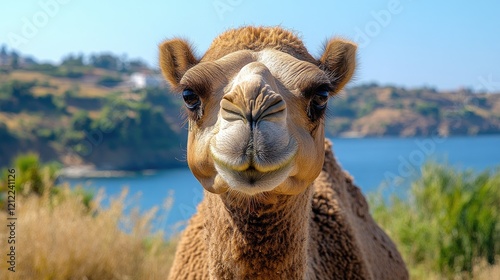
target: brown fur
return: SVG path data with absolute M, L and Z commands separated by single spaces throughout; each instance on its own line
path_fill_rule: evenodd
M 290 135 L 306 141 L 299 146 L 299 170 L 287 184 L 283 183 L 273 190 L 249 196 L 232 189 L 218 176 L 211 155 L 205 151 L 209 148 L 197 142 L 208 141 L 212 127 L 216 125 L 220 96 L 201 95 L 202 91 L 214 93 L 225 85 L 231 71 L 237 72 L 242 66 L 227 57 L 241 50 L 261 51 L 269 48 L 286 53 L 302 61 L 306 61 L 315 65 L 301 64 L 295 60 L 280 61 L 263 59 L 267 63 L 280 63 L 278 68 L 269 64 L 270 70 L 297 67 L 301 71 L 282 71 L 276 74 L 283 87 L 302 90 L 326 76 L 333 87 L 331 94 L 338 93 L 354 74 L 356 46 L 348 41 L 336 39 L 329 42 L 322 57 L 318 61 L 311 57 L 299 39 L 291 33 L 280 28 L 266 28 L 247 27 L 227 32 L 215 39 L 210 48 L 190 74 L 185 73 L 197 62 L 187 43 L 168 41 L 160 46 L 160 59 L 163 73 L 173 86 L 178 86 L 181 81 L 190 83 L 202 81 L 203 90 L 198 90 L 205 105 L 203 121 L 193 123 L 188 145 L 188 160 L 191 169 L 206 189 L 205 196 L 182 236 L 169 279 L 408 279 L 408 274 L 405 265 L 394 244 L 371 218 L 366 200 L 347 174 L 343 172 L 335 160 L 330 142 L 324 140 L 322 119 L 316 121 L 312 128 L 303 109 L 307 104 L 304 96 L 286 95 L 287 109 L 296 113 L 288 121 L 299 127 Z M 239 109 L 247 107 L 236 102 L 226 99 Z M 248 53 L 239 54 L 238 59 L 251 59 Z M 262 67 L 264 75 L 269 75 L 267 67 L 257 62 Z M 209 76 L 215 79 L 204 80 L 197 78 Z M 231 92 L 237 96 L 245 96 L 236 92 Z M 247 99 L 254 102 L 258 99 Z M 244 65 L 249 63 L 240 61 Z
M 241 29 L 233 29 L 225 32 L 215 39 L 203 57 L 201 61 L 213 61 L 235 51 L 246 49 L 257 51 L 269 48 L 285 52 L 299 59 L 311 62 L 315 62 L 315 59 L 310 55 L 300 39 L 297 38 L 294 34 L 279 27 L 271 28 L 249 26 Z

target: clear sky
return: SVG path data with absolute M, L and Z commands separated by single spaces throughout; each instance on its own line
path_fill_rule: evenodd
M 359 43 L 359 68 L 355 84 L 372 81 L 409 87 L 430 86 L 442 89 L 454 89 L 460 87 L 469 87 L 491 91 L 500 91 L 500 0 L 469 1 L 381 0 L 306 1 L 218 0 L 175 1 L 171 0 L 131 1 L 38 0 L 14 1 L 0 0 L 0 43 L 41 60 L 59 61 L 67 53 L 89 53 L 108 51 L 131 58 L 140 57 L 156 67 L 157 46 L 162 40 L 175 36 L 187 37 L 196 47 L 198 54 L 202 55 L 216 35 L 229 28 L 250 24 L 259 25 L 279 25 L 294 30 L 301 36 L 312 55 L 319 56 L 323 42 L 331 36 L 343 36 Z

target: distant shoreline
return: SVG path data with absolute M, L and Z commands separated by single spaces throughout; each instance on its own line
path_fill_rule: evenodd
M 418 135 L 410 136 L 388 135 L 383 135 L 379 136 L 375 135 L 364 135 L 357 133 L 350 133 L 346 135 L 344 134 L 334 136 L 330 135 L 327 135 L 326 138 L 331 139 L 394 139 L 398 138 L 403 139 L 418 139 L 436 137 L 445 139 L 450 138 L 463 138 L 486 137 L 496 137 L 500 136 L 500 133 L 496 133 L 488 134 L 489 133 L 470 135 L 465 135 L 457 134 L 445 136 L 437 135 Z
M 153 175 L 159 172 L 167 170 L 182 169 L 188 168 L 187 164 L 184 166 L 179 166 L 163 168 L 136 170 L 100 169 L 90 165 L 72 166 L 63 167 L 57 176 L 70 179 L 91 178 L 109 178 L 128 177 Z M 327 136 L 327 138 L 332 140 L 335 144 L 335 139 L 348 140 L 353 139 L 357 140 L 370 139 L 398 139 L 396 138 L 405 139 L 422 139 L 432 137 L 430 136 L 414 136 L 410 137 L 390 136 L 365 136 L 359 137 L 331 136 Z M 443 139 L 454 138 L 452 139 L 461 138 L 488 137 L 499 137 L 500 134 L 482 134 L 480 135 L 474 135 L 470 136 L 464 135 L 455 135 L 444 137 L 438 136 Z
M 75 166 L 65 167 L 61 169 L 58 175 L 60 177 L 68 178 L 72 179 L 83 178 L 107 178 L 128 177 L 140 175 L 152 175 L 162 170 L 168 170 L 172 168 L 164 169 L 149 169 L 133 171 L 121 170 L 101 170 L 89 165 L 84 165 L 82 166 Z

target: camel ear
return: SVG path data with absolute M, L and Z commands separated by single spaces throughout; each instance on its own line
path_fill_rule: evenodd
M 159 47 L 159 61 L 161 70 L 164 77 L 170 84 L 173 87 L 177 87 L 182 77 L 187 70 L 193 66 L 198 63 L 189 44 L 185 40 L 177 39 L 169 40 L 162 43 Z
M 320 67 L 329 74 L 331 82 L 334 87 L 334 94 L 338 93 L 352 78 L 356 67 L 356 55 L 357 45 L 349 41 L 342 39 L 331 39 L 326 45 L 324 52 L 319 61 L 320 63 Z

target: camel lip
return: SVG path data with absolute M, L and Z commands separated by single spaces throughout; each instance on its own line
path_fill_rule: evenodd
M 222 179 L 226 182 L 230 189 L 236 191 L 249 195 L 255 195 L 264 192 L 271 191 L 284 182 L 288 178 L 293 166 L 292 161 L 288 161 L 287 163 L 274 170 L 266 172 L 259 171 L 252 166 L 242 171 L 238 171 L 219 164 L 215 161 L 215 167 Z
M 232 156 L 237 158 L 236 159 L 225 156 L 220 150 L 216 148 L 216 145 L 209 145 L 209 152 L 214 164 L 222 168 L 236 172 L 240 172 L 250 178 L 259 177 L 263 174 L 278 172 L 282 169 L 285 168 L 293 162 L 297 155 L 298 151 L 297 144 L 292 137 L 286 145 L 285 152 L 278 153 L 280 156 L 274 151 L 273 155 L 280 158 L 275 161 L 270 161 L 264 156 L 262 156 L 260 152 L 256 151 L 254 147 L 248 148 L 239 156 Z
M 278 156 L 277 153 L 273 153 L 274 157 L 278 160 L 271 162 L 266 161 L 264 157 L 258 156 L 254 153 L 250 156 L 242 154 L 240 160 L 228 159 L 222 154 L 217 152 L 214 146 L 210 145 L 209 151 L 215 168 L 220 177 L 227 185 L 229 189 L 249 195 L 254 195 L 259 193 L 271 191 L 283 183 L 289 176 L 293 169 L 295 160 L 298 154 L 298 149 L 295 141 L 292 137 L 286 146 L 285 151 Z

